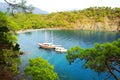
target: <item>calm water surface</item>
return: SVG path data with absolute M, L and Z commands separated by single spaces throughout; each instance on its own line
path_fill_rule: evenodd
M 53 50 L 48 50 L 40 49 L 38 45 L 36 44 L 39 42 L 44 42 L 45 40 L 49 42 L 51 42 L 53 39 L 53 43 L 61 45 L 66 48 L 69 49 L 72 47 L 76 46 L 76 45 L 81 47 L 84 48 L 88 48 L 93 47 L 95 43 L 98 43 L 111 42 L 120 38 L 120 33 L 118 32 L 104 32 L 90 31 L 72 30 L 51 30 L 43 31 L 45 30 L 41 30 L 39 31 L 35 31 L 31 32 L 21 33 L 18 35 L 18 42 L 20 45 L 21 51 L 23 51 L 27 53 L 21 56 L 22 62 L 22 64 L 20 66 L 20 70 L 22 73 L 24 69 L 28 64 L 28 60 L 31 58 L 41 57 L 48 61 L 51 65 L 54 65 L 55 71 L 59 76 L 59 80 L 102 80 L 106 75 L 106 73 L 103 73 L 99 74 L 96 72 L 90 69 L 85 69 L 83 66 L 84 62 L 79 60 L 77 60 L 71 65 L 69 65 L 69 63 L 66 59 L 66 54 L 62 54 L 58 53 Z M 45 37 L 46 35 L 46 39 Z M 112 80 L 112 78 L 110 79 Z

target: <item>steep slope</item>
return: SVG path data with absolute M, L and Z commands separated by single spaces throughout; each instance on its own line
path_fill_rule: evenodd
M 42 15 L 38 14 L 40 15 L 32 14 L 16 14 L 16 17 L 14 17 L 10 16 L 10 20 L 12 20 L 18 24 L 18 29 L 26 29 L 35 28 L 33 29 L 40 28 L 53 28 L 72 29 L 90 30 L 105 31 L 120 31 L 120 8 L 101 7 L 90 7 L 92 8 L 83 9 L 85 10 L 72 11 L 68 11 L 53 13 L 46 15 Z

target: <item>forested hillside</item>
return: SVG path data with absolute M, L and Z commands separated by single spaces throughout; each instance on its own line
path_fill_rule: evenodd
M 17 30 L 24 29 L 29 29 L 34 28 L 32 29 L 41 28 L 62 28 L 66 29 L 67 28 L 87 30 L 96 30 L 113 31 L 119 31 L 120 29 L 120 8 L 101 7 L 91 7 L 83 10 L 73 11 L 69 12 L 69 11 L 53 13 L 46 15 L 27 14 L 25 14 L 19 13 L 14 16 L 15 17 L 11 16 L 8 18 L 11 20 L 13 20 L 15 27 Z

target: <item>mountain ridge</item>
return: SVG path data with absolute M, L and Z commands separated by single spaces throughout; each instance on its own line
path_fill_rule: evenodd
M 40 9 L 36 7 L 34 7 L 33 14 L 50 14 L 48 12 Z M 6 3 L 0 2 L 0 11 L 5 12 L 7 12 L 8 4 Z

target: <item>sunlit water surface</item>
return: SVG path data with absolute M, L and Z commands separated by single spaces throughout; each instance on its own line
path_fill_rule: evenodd
M 76 60 L 71 66 L 69 63 L 66 58 L 66 54 L 64 53 L 65 54 L 58 53 L 53 50 L 48 50 L 40 49 L 38 45 L 38 42 L 45 42 L 45 39 L 48 42 L 52 42 L 52 40 L 54 44 L 62 45 L 65 48 L 70 49 L 70 48 L 75 46 L 79 46 L 83 48 L 89 48 L 93 47 L 95 43 L 101 43 L 99 44 L 106 42 L 111 42 L 120 38 L 120 33 L 118 32 L 105 32 L 91 31 L 73 30 L 49 30 L 43 31 L 45 30 L 38 30 L 40 31 L 36 31 L 23 33 L 18 34 L 18 42 L 20 45 L 21 51 L 23 51 L 27 53 L 21 56 L 22 64 L 21 63 L 20 68 L 21 74 L 26 66 L 28 65 L 28 60 L 31 58 L 41 57 L 48 61 L 51 65 L 54 65 L 55 73 L 56 71 L 59 77 L 59 80 L 102 80 L 106 77 L 106 73 L 98 73 L 90 69 L 85 69 L 84 66 L 84 61 Z M 112 76 L 111 79 L 112 80 Z

